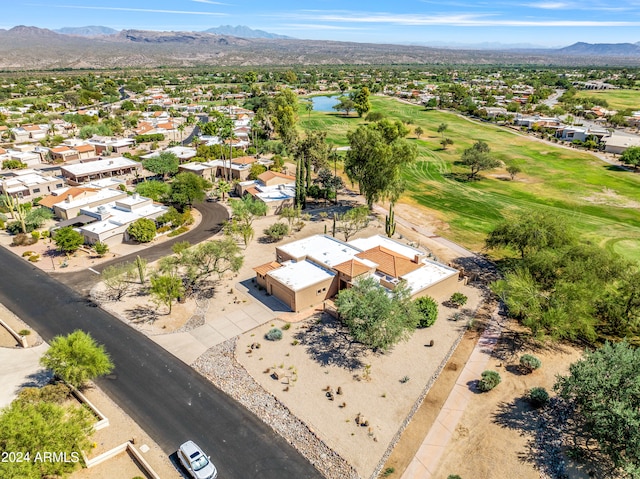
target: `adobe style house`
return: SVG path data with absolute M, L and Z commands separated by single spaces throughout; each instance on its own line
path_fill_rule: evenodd
M 236 191 L 239 196 L 243 196 L 249 194 L 267 204 L 268 208 L 266 215 L 272 215 L 279 214 L 284 207 L 293 207 L 295 202 L 295 177 L 278 172 L 266 171 L 259 175 L 257 180 L 237 183 Z
M 349 287 L 360 278 L 371 276 L 385 288 L 392 290 L 403 280 L 410 288 L 412 297 L 431 296 L 438 300 L 447 299 L 463 283 L 457 270 L 428 259 L 424 252 L 383 236 L 378 235 L 354 240 L 347 243 L 326 235 L 317 235 L 276 247 L 276 259 L 254 268 L 257 284 L 289 306 L 291 310 L 297 312 L 303 309 L 320 304 L 333 297 L 341 290 Z
M 31 201 L 35 198 L 41 197 L 51 192 L 64 186 L 64 180 L 55 176 L 46 176 L 34 170 L 14 170 L 0 179 L 0 194 L 7 195 L 17 198 L 20 203 Z
M 70 185 L 76 186 L 97 179 L 128 175 L 138 173 L 142 170 L 141 164 L 135 161 L 122 157 L 108 157 L 104 159 L 69 165 L 65 165 L 61 167 L 62 174 Z

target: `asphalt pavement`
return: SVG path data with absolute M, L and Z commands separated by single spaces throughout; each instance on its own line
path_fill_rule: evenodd
M 197 244 L 208 239 L 220 231 L 224 222 L 229 219 L 228 211 L 222 204 L 214 202 L 201 202 L 195 204 L 194 208 L 198 210 L 202 216 L 201 222 L 196 227 L 184 234 L 131 254 L 113 259 L 92 267 L 93 271 L 101 272 L 107 267 L 115 264 L 133 262 L 138 255 L 150 262 L 155 261 L 165 256 L 172 254 L 172 246 L 178 242 L 188 241 L 192 244 Z M 100 276 L 94 272 L 87 269 L 75 272 L 57 272 L 51 274 L 54 278 L 81 293 L 87 295 L 93 286 L 99 282 Z
M 144 335 L 98 307 L 83 294 L 99 277 L 93 273 L 71 273 L 55 275 L 66 282 L 66 286 L 4 248 L 0 248 L 0 302 L 33 328 L 48 342 L 57 335 L 64 335 L 78 329 L 88 332 L 98 342 L 104 345 L 115 365 L 113 374 L 96 382 L 102 389 L 157 442 L 167 455 L 173 454 L 181 443 L 191 438 L 210 454 L 218 469 L 220 478 L 249 479 L 322 478 L 321 474 L 287 442 L 248 410 L 236 402 L 187 365 Z M 197 206 L 204 218 L 199 226 L 186 235 L 178 237 L 176 241 L 188 240 L 196 244 L 219 230 L 221 221 L 228 217 L 225 208 L 214 203 L 203 203 Z M 142 251 L 141 255 L 151 261 L 171 252 L 172 240 Z M 126 256 L 116 261 L 129 261 Z

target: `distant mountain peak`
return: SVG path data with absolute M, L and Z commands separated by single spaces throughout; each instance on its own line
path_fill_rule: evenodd
M 32 26 L 18 25 L 7 31 L 13 35 L 22 36 L 48 36 L 57 35 L 56 33 L 50 30 Z
M 62 34 L 68 35 L 89 36 L 110 35 L 114 35 L 118 33 L 118 31 L 114 29 L 108 27 L 102 26 L 93 26 L 74 27 L 64 27 L 53 31 Z
M 228 25 L 221 25 L 221 26 L 210 28 L 203 32 L 223 35 L 227 35 L 244 38 L 255 38 L 278 39 L 292 39 L 292 37 L 271 33 L 261 30 L 253 29 L 249 27 L 240 25 L 236 26 Z
M 610 44 L 600 43 L 594 44 L 583 42 L 578 42 L 569 46 L 556 50 L 556 53 L 568 55 L 604 56 L 631 57 L 640 57 L 640 42 L 636 43 L 618 43 Z

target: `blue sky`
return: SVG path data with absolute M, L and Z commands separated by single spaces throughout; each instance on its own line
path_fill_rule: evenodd
M 640 42 L 640 0 L 513 0 L 478 1 L 458 0 L 448 2 L 429 0 L 380 1 L 299 0 L 295 1 L 239 0 L 3 0 L 0 28 L 10 28 L 17 25 L 31 25 L 50 29 L 73 26 L 101 25 L 117 29 L 133 29 L 197 31 L 220 25 L 242 25 L 299 38 L 385 43 L 430 43 L 434 42 L 457 43 L 499 42 L 504 43 L 527 43 L 548 46 L 564 46 L 579 41 L 594 43 Z

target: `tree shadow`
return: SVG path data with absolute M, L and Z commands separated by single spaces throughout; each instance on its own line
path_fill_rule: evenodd
M 537 430 L 539 417 L 539 412 L 531 407 L 527 400 L 521 397 L 514 400 L 508 403 L 504 401 L 498 404 L 496 410 L 493 415 L 493 422 L 497 424 L 503 428 L 517 431 L 522 436 L 531 436 Z
M 452 172 L 448 172 L 450 173 L 445 173 L 441 175 L 446 179 L 462 183 L 468 183 L 471 181 L 468 175 L 469 174 L 464 173 Z
M 147 305 L 142 306 L 137 306 L 130 309 L 125 310 L 126 318 L 132 323 L 136 324 L 147 323 L 151 323 L 155 322 L 158 318 L 159 313 L 156 307 Z
M 40 388 L 52 382 L 54 377 L 53 372 L 47 369 L 42 369 L 26 376 L 24 382 L 18 386 L 17 391 L 21 390 L 22 388 L 31 387 Z
M 295 335 L 295 339 L 305 346 L 307 352 L 311 358 L 323 366 L 335 365 L 350 370 L 360 369 L 364 367 L 363 358 L 372 351 L 362 344 L 352 341 L 348 331 L 338 320 L 327 314 L 320 313 L 309 321 L 307 329 L 303 328 Z

